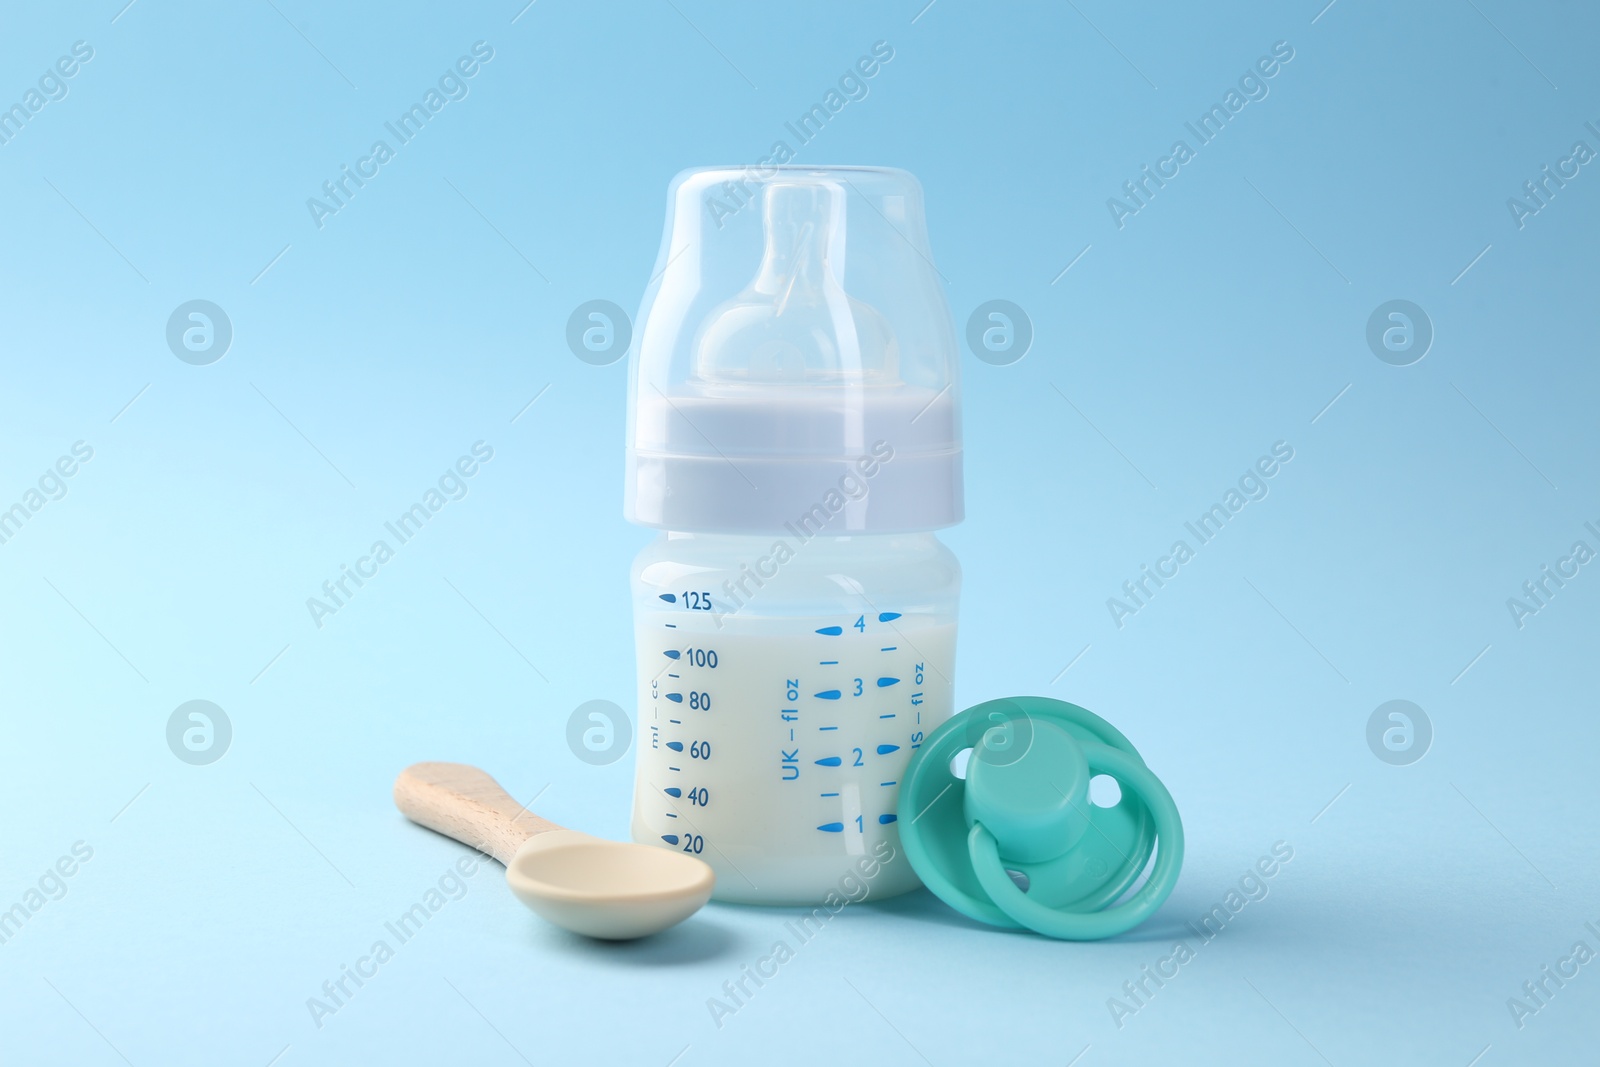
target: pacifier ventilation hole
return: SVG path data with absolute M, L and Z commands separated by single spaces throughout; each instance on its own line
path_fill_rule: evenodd
M 1103 808 L 1114 808 L 1121 802 L 1122 792 L 1120 785 L 1114 777 L 1102 774 L 1092 777 L 1089 784 L 1089 798 L 1091 805 Z
M 1024 872 L 1012 869 L 1007 869 L 1006 873 L 1021 892 L 1025 894 L 1028 892 L 1031 883 L 1028 875 Z
M 955 778 L 965 780 L 967 771 L 967 767 L 973 753 L 973 749 L 969 747 L 956 753 L 951 759 L 949 765 L 951 773 Z

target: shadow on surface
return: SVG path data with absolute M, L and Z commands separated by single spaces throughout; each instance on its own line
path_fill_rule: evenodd
M 725 922 L 720 922 L 714 912 L 702 911 L 676 926 L 653 936 L 630 941 L 607 941 L 590 938 L 555 927 L 536 919 L 531 920 L 538 928 L 533 940 L 541 942 L 542 946 L 583 955 L 590 958 L 630 966 L 673 966 L 696 963 L 734 955 L 742 940 L 737 930 Z

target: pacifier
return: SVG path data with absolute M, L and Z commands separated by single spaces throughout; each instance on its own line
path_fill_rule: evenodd
M 1040 696 L 991 700 L 960 712 L 935 730 L 913 755 L 897 803 L 900 837 L 913 869 L 932 892 L 964 915 L 994 926 L 1029 929 L 1062 940 L 1095 940 L 1121 934 L 1152 916 L 1176 885 L 1183 854 L 1183 827 L 1172 797 L 1125 736 L 1105 720 L 1077 705 Z M 1115 780 L 1121 796 L 1110 806 L 1090 802 L 1090 781 L 1102 774 Z M 969 749 L 964 776 L 956 771 L 957 757 Z M 1149 865 L 1145 883 L 1123 899 Z

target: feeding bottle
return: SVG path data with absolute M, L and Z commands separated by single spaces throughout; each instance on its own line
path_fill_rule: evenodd
M 718 900 L 768 903 L 821 903 L 830 893 L 891 895 L 919 884 L 898 842 L 896 804 L 909 757 L 951 712 L 960 567 L 932 531 L 961 521 L 963 509 L 958 357 L 955 335 L 926 236 L 920 185 L 905 171 L 853 167 L 779 167 L 761 171 L 710 168 L 683 172 L 670 186 L 667 225 L 630 362 L 625 507 L 628 520 L 661 531 L 635 560 L 632 575 L 638 681 L 638 735 L 632 833 L 636 841 L 696 854 L 716 870 Z

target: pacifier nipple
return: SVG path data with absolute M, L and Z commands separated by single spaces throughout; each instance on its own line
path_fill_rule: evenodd
M 987 730 L 968 763 L 963 810 L 968 824 L 982 824 L 995 838 L 1002 855 L 1020 862 L 1042 862 L 1054 859 L 1074 847 L 1089 829 L 1088 791 L 1091 774 L 1083 749 L 1069 734 L 1052 724 L 1035 723 L 1025 743 L 1004 725 Z

